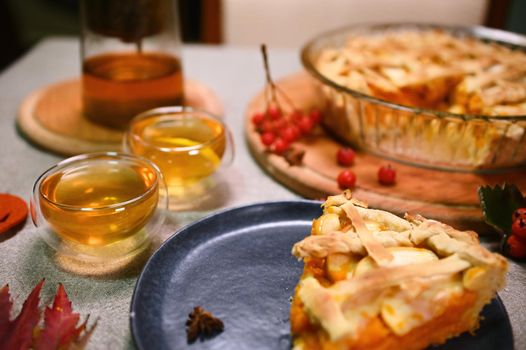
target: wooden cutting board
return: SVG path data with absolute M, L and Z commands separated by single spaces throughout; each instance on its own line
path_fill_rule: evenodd
M 483 222 L 477 192 L 478 186 L 500 184 L 508 182 L 517 184 L 522 191 L 526 192 L 526 169 L 519 171 L 485 175 L 472 173 L 443 171 L 413 166 L 389 160 L 363 152 L 357 152 L 355 163 L 350 168 L 357 176 L 357 183 L 354 193 L 357 198 L 366 202 L 372 207 L 383 209 L 402 215 L 407 212 L 416 213 L 445 222 L 462 229 L 488 230 Z M 259 136 L 250 120 L 250 116 L 265 109 L 263 90 L 251 100 L 246 111 L 245 120 L 245 134 L 252 154 L 258 163 L 274 178 L 300 195 L 310 198 L 320 198 L 341 192 L 336 181 L 338 173 L 347 168 L 338 165 L 336 161 L 336 151 L 343 146 L 323 131 L 294 145 L 299 149 L 306 150 L 302 166 L 291 166 L 281 157 L 267 152 L 261 143 Z M 305 110 L 323 107 L 311 77 L 302 72 L 286 77 L 277 83 L 293 101 L 296 107 Z M 377 182 L 377 172 L 380 166 L 390 163 L 397 170 L 397 183 L 393 186 L 383 186 Z
M 64 155 L 74 155 L 102 151 L 121 151 L 123 132 L 95 124 L 84 117 L 82 112 L 81 91 L 81 84 L 80 79 L 72 79 L 47 86 L 35 91 L 25 98 L 20 107 L 17 120 L 20 129 L 29 140 L 46 149 Z M 223 115 L 223 108 L 220 101 L 213 91 L 201 83 L 193 80 L 185 80 L 185 92 L 186 104 L 190 106 L 204 109 L 217 115 Z

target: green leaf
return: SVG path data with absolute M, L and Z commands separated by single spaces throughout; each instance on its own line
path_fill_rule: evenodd
M 511 232 L 512 219 L 512 215 L 515 210 L 522 207 L 526 207 L 526 198 L 524 198 L 520 190 L 513 184 L 506 184 L 502 185 L 497 185 L 493 187 L 489 186 L 482 186 L 478 188 L 478 193 L 485 221 L 501 233 L 506 235 Z

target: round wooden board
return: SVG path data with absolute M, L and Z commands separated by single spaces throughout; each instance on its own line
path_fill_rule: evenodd
M 353 192 L 357 198 L 366 202 L 372 207 L 383 209 L 402 215 L 407 212 L 421 215 L 448 223 L 456 227 L 464 229 L 486 230 L 479 204 L 477 190 L 479 186 L 501 184 L 505 182 L 515 183 L 522 191 L 526 191 L 526 169 L 520 171 L 486 175 L 470 173 L 443 171 L 417 167 L 384 159 L 364 152 L 357 152 L 354 165 L 349 168 L 357 174 L 357 184 Z M 248 144 L 255 159 L 271 176 L 294 191 L 308 198 L 320 198 L 341 192 L 337 185 L 336 178 L 339 172 L 345 169 L 336 163 L 336 152 L 342 145 L 326 134 L 323 130 L 312 136 L 294 144 L 297 149 L 305 150 L 302 166 L 290 166 L 283 157 L 267 152 L 250 120 L 252 114 L 265 110 L 265 99 L 262 91 L 249 102 L 245 117 L 245 131 Z M 308 110 L 315 107 L 324 110 L 316 86 L 311 77 L 302 72 L 286 77 L 277 83 L 293 101 L 297 108 Z M 393 186 L 381 186 L 377 180 L 377 172 L 380 166 L 390 163 L 397 170 L 397 183 Z
M 30 140 L 48 150 L 65 155 L 73 155 L 101 151 L 121 151 L 123 132 L 97 125 L 84 117 L 82 113 L 81 90 L 81 79 L 72 79 L 44 87 L 32 93 L 24 99 L 20 107 L 17 119 L 18 124 L 21 130 Z M 185 96 L 187 105 L 204 109 L 218 115 L 223 115 L 223 108 L 218 98 L 211 89 L 199 82 L 191 80 L 185 80 Z

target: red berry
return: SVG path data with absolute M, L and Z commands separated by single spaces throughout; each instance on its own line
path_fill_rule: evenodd
M 267 132 L 273 132 L 274 130 L 274 126 L 272 122 L 273 121 L 268 120 L 264 120 L 259 127 L 260 131 L 264 133 Z
M 251 119 L 254 125 L 258 125 L 262 123 L 265 118 L 264 114 L 260 113 L 254 113 Z
M 353 164 L 355 156 L 355 151 L 350 148 L 339 148 L 337 152 L 337 161 L 339 165 L 345 166 L 349 166 Z
M 272 149 L 274 153 L 280 155 L 284 153 L 289 147 L 289 143 L 284 140 L 281 138 L 277 138 L 274 143 Z
M 272 145 L 275 139 L 275 137 L 274 133 L 270 132 L 264 132 L 261 136 L 261 141 L 265 146 L 269 146 Z
M 516 236 L 526 244 L 526 218 L 520 217 L 512 222 L 512 226 L 511 230 L 512 234 Z
M 304 116 L 301 111 L 297 110 L 294 110 L 290 115 L 290 119 L 294 122 L 298 123 Z
M 298 138 L 301 136 L 301 131 L 298 126 L 297 126 L 293 124 L 293 125 L 290 126 L 295 134 L 297 139 Z
M 296 139 L 296 134 L 292 128 L 291 127 L 287 127 L 283 129 L 282 129 L 279 134 L 282 139 L 288 143 L 291 143 L 295 141 Z
M 302 117 L 298 122 L 298 126 L 302 134 L 309 134 L 312 130 L 314 126 L 314 124 L 312 120 L 308 117 Z
M 321 111 L 317 109 L 314 109 L 310 112 L 309 116 L 311 120 L 312 120 L 314 124 L 317 124 L 321 122 L 322 116 Z
M 272 120 L 276 120 L 280 118 L 281 118 L 282 114 L 281 109 L 280 111 L 279 107 L 274 106 L 270 106 L 267 111 L 267 113 Z
M 289 143 L 291 143 L 295 141 L 299 138 L 300 134 L 299 128 L 294 125 L 289 125 L 280 131 L 280 137 L 285 141 Z
M 287 120 L 283 119 L 279 119 L 273 122 L 273 128 L 275 132 L 280 132 L 280 131 L 288 126 L 288 124 Z
M 390 164 L 386 165 L 388 166 L 382 166 L 379 168 L 378 175 L 378 180 L 380 184 L 385 185 L 393 185 L 396 181 L 396 170 L 390 166 Z
M 353 171 L 347 170 L 343 170 L 345 171 L 340 172 L 337 178 L 337 180 L 338 184 L 341 189 L 350 189 L 354 187 L 356 182 L 356 176 Z
M 525 258 L 526 256 L 526 243 L 524 243 L 518 239 L 515 235 L 511 235 L 507 240 L 508 248 L 508 253 L 511 257 L 516 258 Z

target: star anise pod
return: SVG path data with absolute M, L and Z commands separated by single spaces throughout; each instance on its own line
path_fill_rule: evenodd
M 202 307 L 198 306 L 193 308 L 193 311 L 188 315 L 188 319 L 186 323 L 187 329 L 187 339 L 188 343 L 193 343 L 199 338 L 202 340 L 222 332 L 224 328 L 223 322 L 218 318 L 213 316 L 209 311 L 205 311 Z

